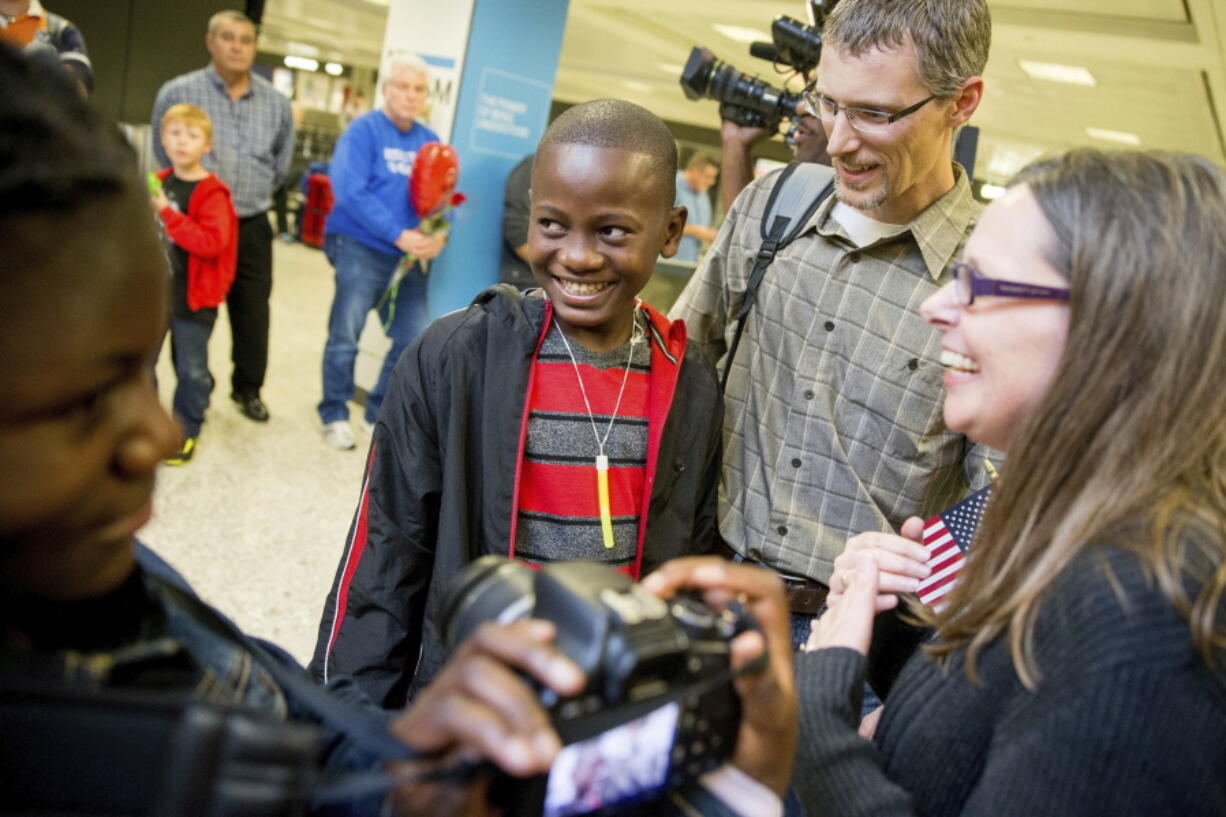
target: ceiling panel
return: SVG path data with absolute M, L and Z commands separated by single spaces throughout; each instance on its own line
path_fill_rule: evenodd
M 994 5 L 1036 9 L 1067 13 L 1103 14 L 1106 10 L 1113 16 L 1155 20 L 1187 22 L 1187 11 L 1183 0 L 1113 0 L 1109 4 L 1099 0 L 1008 0 L 1008 2 Z
M 387 6 L 362 0 L 267 0 L 261 29 L 261 49 L 276 53 L 293 53 L 368 67 L 377 67 L 381 53 L 387 15 Z M 318 54 L 305 53 L 298 45 L 304 45 L 317 50 Z
M 978 175 L 998 183 L 1038 153 L 1081 144 L 1112 146 L 1086 134 L 1087 126 L 1136 134 L 1146 147 L 1199 152 L 1226 166 L 1221 117 L 1226 108 L 1226 1 L 1208 0 L 989 0 L 994 22 L 992 55 L 985 75 L 987 87 L 984 103 L 972 123 L 982 127 Z M 568 103 L 606 96 L 622 97 L 642 104 L 668 120 L 716 128 L 716 102 L 685 100 L 677 77 L 692 45 L 703 45 L 738 68 L 778 86 L 786 80 L 769 63 L 749 57 L 747 44 L 730 38 L 712 26 L 722 24 L 769 31 L 771 20 L 782 14 L 804 19 L 804 3 L 790 0 L 571 0 L 554 97 Z M 387 3 L 367 0 L 268 0 L 263 46 L 283 52 L 291 41 L 315 45 L 325 57 L 368 66 L 378 65 Z M 1091 71 L 1097 83 L 1093 89 L 1032 79 L 1018 65 L 1021 59 L 1081 66 Z M 498 0 L 521 3 L 530 12 L 531 0 Z

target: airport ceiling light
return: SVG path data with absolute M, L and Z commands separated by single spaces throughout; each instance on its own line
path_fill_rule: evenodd
M 342 65 L 334 62 L 328 62 L 323 66 L 326 73 L 332 76 L 339 76 L 343 73 L 344 69 Z
M 288 55 L 284 57 L 284 64 L 289 67 L 301 70 L 314 72 L 318 70 L 319 66 L 319 62 L 315 59 L 293 55 Z
M 988 183 L 984 183 L 980 189 L 980 195 L 983 200 L 993 200 L 1002 196 L 1006 192 L 1006 187 Z
M 715 24 L 711 27 L 721 35 L 737 42 L 750 43 L 757 41 L 771 41 L 771 35 L 755 28 L 720 24 Z
M 1098 84 L 1092 73 L 1085 67 L 1027 60 L 1018 60 L 1019 65 L 1026 74 L 1032 78 L 1036 79 L 1090 87 L 1094 87 Z
M 1142 140 L 1139 135 L 1132 133 L 1093 127 L 1087 127 L 1085 130 L 1086 134 L 1095 139 L 1135 147 L 1142 145 Z

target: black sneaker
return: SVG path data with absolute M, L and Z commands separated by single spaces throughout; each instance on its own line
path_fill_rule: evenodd
M 253 421 L 260 422 L 268 422 L 270 415 L 267 408 L 258 395 L 243 395 L 237 392 L 232 392 L 231 399 L 237 403 L 242 414 Z
M 175 455 L 165 461 L 166 464 L 172 466 L 181 466 L 186 464 L 191 461 L 196 447 L 198 438 L 194 437 L 189 437 L 184 440 L 180 449 Z

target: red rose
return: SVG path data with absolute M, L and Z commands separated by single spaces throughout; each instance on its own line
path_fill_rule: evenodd
M 436 142 L 429 142 L 422 146 L 415 159 L 409 183 L 411 203 L 420 218 L 444 206 L 450 199 L 454 205 L 452 195 L 459 171 L 458 155 L 453 147 Z

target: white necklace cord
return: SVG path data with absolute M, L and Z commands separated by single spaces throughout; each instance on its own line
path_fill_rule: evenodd
M 629 343 L 630 348 L 623 378 L 603 439 L 600 435 L 594 418 L 594 414 L 574 355 L 564 332 L 554 318 L 554 325 L 558 330 L 571 361 L 592 427 L 593 433 L 598 446 L 599 456 L 604 457 L 605 447 L 619 410 L 632 363 L 635 346 L 641 341 L 643 334 L 638 322 L 636 309 L 634 325 Z

